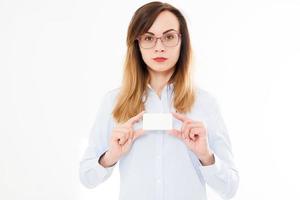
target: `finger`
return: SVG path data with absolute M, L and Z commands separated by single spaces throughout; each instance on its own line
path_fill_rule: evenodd
M 183 122 L 184 122 L 189 119 L 188 117 L 182 114 L 174 112 L 171 112 L 174 117 L 179 120 Z
M 125 143 L 123 142 L 126 142 L 126 134 L 125 134 L 122 132 L 115 132 L 115 134 L 113 140 L 117 142 L 117 143 L 121 145 Z
M 114 141 L 118 140 L 123 137 L 124 133 L 119 131 L 114 131 L 113 136 L 112 134 L 112 138 Z
M 196 123 L 191 123 L 187 125 L 187 129 L 189 130 L 188 135 L 190 138 L 191 139 L 193 138 L 189 136 L 191 136 L 191 134 L 190 134 L 193 129 L 194 131 L 198 129 L 201 129 L 202 127 L 200 124 Z
M 131 128 L 129 134 L 130 137 L 129 138 L 133 140 L 134 134 L 133 130 Z
M 129 145 L 130 147 L 130 145 L 133 140 L 132 136 L 133 134 L 132 128 L 131 130 L 130 128 L 126 134 L 126 136 L 125 140 L 124 145 Z
M 128 128 L 122 127 L 118 127 L 114 129 L 114 131 L 121 132 L 125 134 L 126 133 L 130 131 L 130 129 Z
M 129 119 L 126 123 L 126 124 L 131 126 L 136 122 L 140 120 L 142 118 L 144 113 L 145 113 L 145 110 L 141 112 L 135 116 Z
M 122 143 L 124 139 L 126 141 L 129 137 L 129 129 L 125 129 L 115 128 L 114 131 L 114 135 L 113 135 L 115 142 L 116 140 L 119 141 L 121 140 Z
M 193 122 L 190 120 L 188 120 L 184 122 L 181 128 L 181 132 L 183 133 L 183 137 L 186 138 L 188 137 L 189 129 L 188 125 Z
M 123 126 L 119 126 L 114 128 L 116 130 L 125 130 L 129 128 Z
M 144 134 L 145 130 L 143 129 L 139 129 L 133 132 L 133 140 L 137 139 L 139 137 Z
M 126 134 L 126 142 L 130 137 L 130 132 L 129 130 Z
M 182 132 L 181 131 L 174 129 L 170 129 L 172 130 L 168 130 L 167 133 L 180 139 L 183 139 Z
M 194 141 L 198 138 L 199 134 L 199 129 L 197 128 L 192 128 L 189 135 L 192 140 Z
M 133 138 L 129 138 L 125 143 L 123 146 L 125 152 L 129 152 L 128 151 L 130 148 L 133 140 L 131 139 Z
M 124 134 L 123 135 L 119 140 L 119 144 L 122 145 L 127 141 L 127 136 L 128 135 Z
M 206 131 L 205 127 L 199 127 L 199 136 L 201 137 L 205 137 L 206 135 Z
M 125 142 L 125 138 L 123 137 L 119 139 L 118 138 L 118 143 L 119 145 L 123 145 Z

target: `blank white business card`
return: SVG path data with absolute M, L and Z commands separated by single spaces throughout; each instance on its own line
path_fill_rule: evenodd
M 172 114 L 170 113 L 144 113 L 143 116 L 143 129 L 146 130 L 168 130 L 172 129 Z

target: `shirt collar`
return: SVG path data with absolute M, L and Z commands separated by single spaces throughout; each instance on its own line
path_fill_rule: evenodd
M 173 90 L 174 86 L 174 84 L 173 83 L 169 83 L 163 88 L 162 92 L 166 91 L 164 90 L 170 91 L 168 90 Z M 148 82 L 147 85 L 147 87 L 148 91 L 155 92 L 155 91 Z
M 148 94 L 156 91 L 151 87 L 151 86 L 148 82 L 147 84 L 147 88 L 146 88 L 147 90 L 146 94 L 144 94 L 142 98 L 143 102 L 147 101 L 146 100 L 146 95 L 150 95 Z M 165 92 L 166 89 L 168 93 L 173 91 L 174 85 L 173 83 L 168 83 L 164 88 L 162 92 L 162 93 Z

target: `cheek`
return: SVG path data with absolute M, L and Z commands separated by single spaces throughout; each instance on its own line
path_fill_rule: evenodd
M 150 64 L 149 63 L 151 60 L 151 55 L 150 57 L 151 53 L 152 52 L 147 52 L 147 50 L 141 50 L 141 54 L 143 59 L 146 64 Z
M 172 63 L 176 63 L 179 57 L 180 53 L 180 48 L 176 48 L 178 49 L 174 49 L 174 50 L 170 52 L 170 56 Z

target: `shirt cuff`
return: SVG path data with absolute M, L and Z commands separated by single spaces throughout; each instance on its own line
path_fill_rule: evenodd
M 97 172 L 98 170 L 100 174 L 110 174 L 115 166 L 116 164 L 116 163 L 113 165 L 109 167 L 105 167 L 100 164 L 99 161 L 100 157 L 105 153 L 106 153 L 107 150 L 108 152 L 108 148 L 104 149 L 99 155 L 100 155 L 97 159 L 95 163 L 96 163 L 97 167 L 96 168 Z
M 215 160 L 214 164 L 203 166 L 199 159 L 199 167 L 202 173 L 205 178 L 208 178 L 217 174 L 218 174 L 218 173 L 221 169 L 221 163 L 220 163 L 221 161 L 215 153 L 213 154 L 215 159 Z
M 115 165 L 114 165 L 110 167 L 105 167 L 103 166 L 98 162 L 101 155 L 107 151 L 109 149 L 105 149 L 101 151 L 97 154 L 100 156 L 97 156 L 88 160 L 87 159 L 82 167 L 86 174 L 86 180 L 88 184 L 86 185 L 91 185 L 91 188 L 94 184 L 94 183 L 100 180 L 100 182 L 103 182 L 112 172 Z M 87 169 L 84 169 L 85 168 Z
M 89 159 L 86 155 L 86 159 L 81 161 L 80 164 L 80 178 L 82 182 L 85 186 L 89 188 L 93 188 L 97 186 L 100 183 L 105 181 L 111 174 L 115 165 L 106 168 L 98 163 L 100 156 L 101 155 L 107 151 L 107 149 L 103 149 L 105 150 L 98 151 L 95 155 L 91 155 Z

